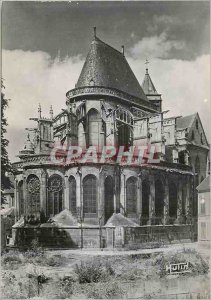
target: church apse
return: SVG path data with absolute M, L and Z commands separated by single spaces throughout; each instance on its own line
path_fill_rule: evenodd
M 155 238 L 157 231 L 161 230 L 166 242 L 169 229 L 174 239 L 174 230 L 178 230 L 183 236 L 186 228 L 190 229 L 195 221 L 193 215 L 193 200 L 195 196 L 195 191 L 192 187 L 192 182 L 196 175 L 195 171 L 200 174 L 200 180 L 204 175 L 201 171 L 203 167 L 201 162 L 206 162 L 208 149 L 206 138 L 203 134 L 200 119 L 193 130 L 198 130 L 204 154 L 200 158 L 200 168 L 196 159 L 198 151 L 189 137 L 193 122 L 198 116 L 194 115 L 184 117 L 178 116 L 169 118 L 165 118 L 167 112 L 162 110 L 162 100 L 153 83 L 147 68 L 143 84 L 140 84 L 129 66 L 124 55 L 95 36 L 92 41 L 90 49 L 75 88 L 66 92 L 66 105 L 55 117 L 51 106 L 48 119 L 42 116 L 40 104 L 37 117 L 32 118 L 36 125 L 34 128 L 27 128 L 27 137 L 25 145 L 19 153 L 19 161 L 13 164 L 16 171 L 17 187 L 15 194 L 18 212 L 17 223 L 22 216 L 26 222 L 20 229 L 29 224 L 39 226 L 46 229 L 58 226 L 68 227 L 74 236 L 76 230 L 78 239 L 76 245 L 80 245 L 81 230 L 85 232 L 92 229 L 97 237 L 102 230 L 102 239 L 105 247 L 111 242 L 107 240 L 109 228 L 124 227 L 132 226 L 142 235 L 148 236 L 150 243 Z M 107 154 L 107 160 L 99 158 L 99 150 L 108 146 L 115 150 L 112 158 L 111 151 Z M 114 160 L 118 156 L 116 150 L 123 146 L 122 160 Z M 79 146 L 71 153 L 75 155 L 73 160 L 68 160 L 68 156 L 74 148 Z M 149 159 L 151 154 L 150 149 L 155 149 L 156 156 Z M 88 156 L 89 160 L 79 159 L 84 153 Z M 62 216 L 60 224 L 54 220 L 57 216 Z M 136 162 L 130 160 L 130 150 Z M 87 243 L 94 239 L 86 235 Z M 95 245 L 99 245 L 95 236 Z M 144 159 L 139 159 L 142 153 Z M 180 182 L 185 182 L 182 188 Z M 14 226 L 18 231 L 19 225 Z M 66 224 L 65 217 L 69 220 Z M 145 150 L 141 153 L 144 145 Z

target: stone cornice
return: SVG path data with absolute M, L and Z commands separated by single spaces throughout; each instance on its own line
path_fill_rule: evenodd
M 133 96 L 119 90 L 113 88 L 109 88 L 100 86 L 86 86 L 88 87 L 84 87 L 76 88 L 71 90 L 66 93 L 67 101 L 67 103 L 73 99 L 87 95 L 96 95 L 111 96 L 127 102 L 131 105 L 135 105 L 134 104 L 141 108 L 144 108 L 152 112 L 157 112 L 156 107 L 156 106 L 149 102 L 140 98 Z

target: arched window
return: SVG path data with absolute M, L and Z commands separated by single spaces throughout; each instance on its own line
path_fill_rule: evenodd
M 198 120 L 196 118 L 196 127 L 197 131 L 199 127 L 198 124 Z
M 105 132 L 102 131 L 105 130 L 105 125 L 104 127 L 103 121 L 101 117 L 99 112 L 95 109 L 91 109 L 88 113 L 88 145 L 91 146 L 103 146 L 105 143 Z
M 50 177 L 48 181 L 48 197 L 47 208 L 48 216 L 53 216 L 56 214 L 57 214 L 63 210 L 63 182 L 62 177 L 56 174 Z
M 104 193 L 105 211 L 105 221 L 106 221 L 110 218 L 114 211 L 114 193 L 113 180 L 111 176 L 107 176 L 109 177 L 106 177 L 104 185 Z
M 72 176 L 70 176 L 69 179 L 69 204 L 70 212 L 71 210 L 72 214 L 76 214 L 77 210 L 76 197 L 76 181 L 74 177 Z
M 93 175 L 87 175 L 83 180 L 83 201 L 84 213 L 87 214 L 91 214 L 90 216 L 97 213 L 97 180 L 95 176 Z
M 19 214 L 20 216 L 24 215 L 24 205 L 23 190 L 23 181 L 21 180 L 18 184 L 18 193 L 19 209 Z
M 85 147 L 86 145 L 86 138 L 85 133 L 84 126 L 82 122 L 81 121 L 78 125 L 78 145 L 81 147 Z
M 34 175 L 29 175 L 27 179 L 27 214 L 34 214 L 39 212 L 40 210 L 40 182 L 38 177 Z
M 192 130 L 191 137 L 192 142 L 195 138 L 194 130 L 193 132 Z
M 135 177 L 131 177 L 127 180 L 126 185 L 126 211 L 128 215 L 133 214 L 135 214 L 137 209 L 137 179 Z
M 142 225 L 146 225 L 149 219 L 149 197 L 150 189 L 148 180 L 144 179 L 146 180 L 143 180 L 142 185 L 142 222 L 141 220 Z
M 125 150 L 126 152 L 128 148 L 132 143 L 132 134 L 131 127 L 127 124 L 125 124 L 121 122 L 117 122 L 118 136 L 118 146 L 126 146 Z
M 177 217 L 177 188 L 176 186 L 172 181 L 169 186 L 169 214 L 171 224 L 172 222 L 173 224 Z
M 160 224 L 162 223 L 162 219 L 164 214 L 164 187 L 162 181 L 158 179 L 158 180 L 155 181 L 155 210 L 156 224 Z

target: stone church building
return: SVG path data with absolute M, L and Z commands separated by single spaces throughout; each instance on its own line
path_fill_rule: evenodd
M 196 238 L 197 228 L 197 202 L 196 187 L 205 178 L 209 147 L 198 113 L 187 116 L 177 116 L 165 119 L 165 113 L 162 109 L 162 96 L 156 89 L 147 69 L 141 86 L 124 56 L 124 46 L 120 52 L 99 39 L 95 32 L 86 60 L 74 89 L 66 92 L 66 104 L 58 115 L 54 116 L 51 106 L 49 118 L 42 116 L 41 105 L 38 109 L 38 115 L 31 118 L 36 124 L 35 128 L 30 128 L 25 145 L 19 153 L 19 161 L 14 163 L 15 173 L 15 193 L 16 223 L 13 227 L 14 245 L 29 245 L 35 237 L 42 246 L 73 247 L 113 247 L 156 242 L 168 243 L 173 241 L 192 240 Z M 52 161 L 51 156 L 54 147 L 59 144 L 68 148 L 77 145 L 85 149 L 93 145 L 99 149 L 106 145 L 124 146 L 124 150 L 128 151 L 138 145 L 151 145 L 155 146 L 158 163 L 149 163 L 146 158 L 141 164 L 134 165 L 126 160 L 122 163 L 113 160 L 101 161 L 68 161 L 64 159 L 58 164 Z

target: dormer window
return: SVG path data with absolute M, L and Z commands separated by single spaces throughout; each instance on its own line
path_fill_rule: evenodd
M 92 78 L 89 83 L 90 86 L 94 86 L 94 80 Z
M 196 127 L 197 131 L 199 126 L 198 125 L 198 120 L 196 120 Z
M 193 132 L 192 130 L 191 140 L 193 141 L 195 138 L 194 130 Z

